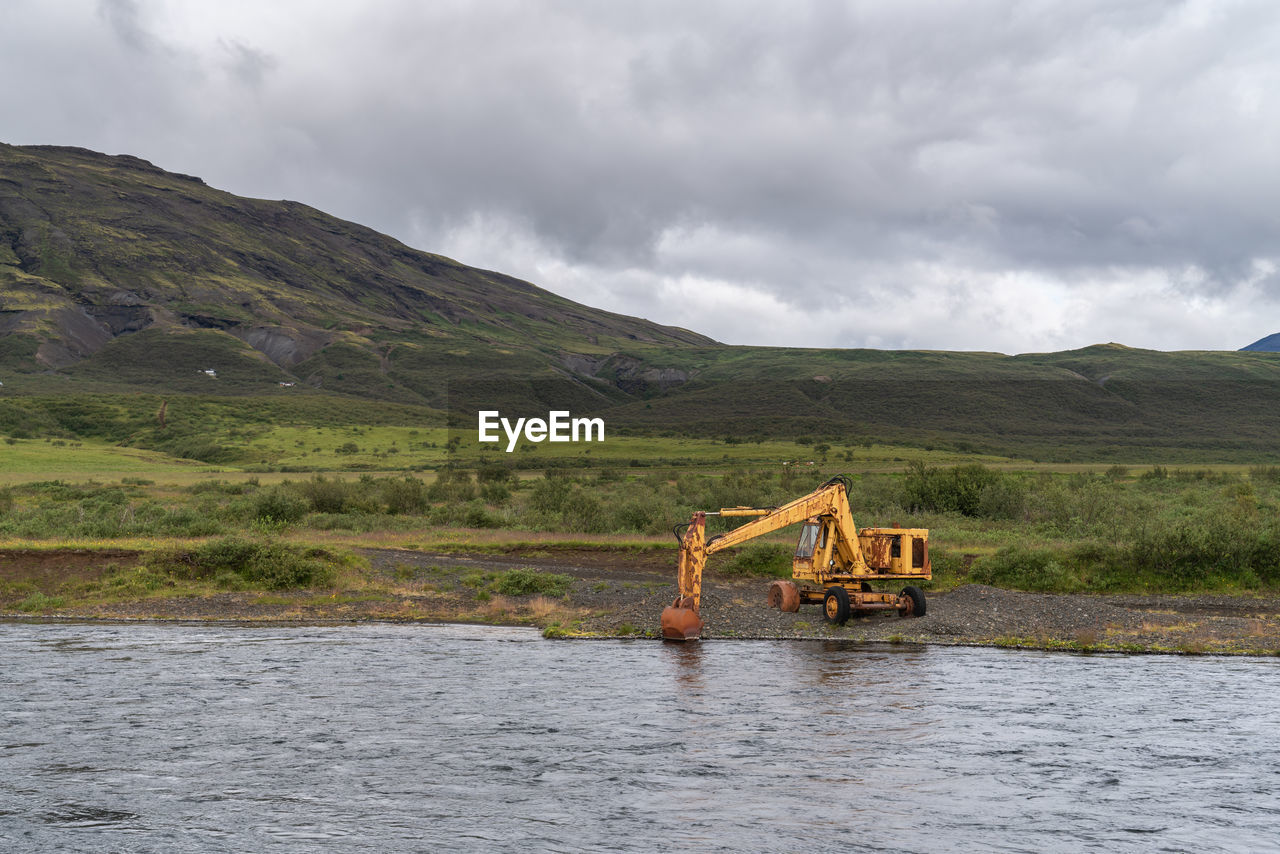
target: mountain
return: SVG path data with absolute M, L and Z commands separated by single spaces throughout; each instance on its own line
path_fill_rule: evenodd
M 78 148 L 0 146 L 0 364 L 153 387 L 209 391 L 205 370 L 216 370 L 219 391 L 241 391 L 275 381 L 301 381 L 330 390 L 444 406 L 450 393 L 442 379 L 457 367 L 470 400 L 490 389 L 503 398 L 529 396 L 563 395 L 605 401 L 626 396 L 602 383 L 584 382 L 563 365 L 566 355 L 599 359 L 627 344 L 671 348 L 715 343 L 702 335 L 580 305 L 523 281 L 415 250 L 363 226 L 343 221 L 296 202 L 246 199 L 208 187 L 199 178 L 171 173 L 132 156 L 108 156 Z
M 1276 333 L 1258 340 L 1242 348 L 1240 351 L 1280 352 L 1280 333 Z
M 471 268 L 294 202 L 243 199 L 129 156 L 107 156 L 77 148 L 0 147 L 0 433 L 99 437 L 170 450 L 201 439 L 201 418 L 236 422 L 418 423 L 443 412 L 473 440 L 477 408 L 530 417 L 556 408 L 605 417 L 611 432 L 714 435 L 735 442 L 761 436 L 790 436 L 850 445 L 871 440 L 986 451 L 1050 460 L 1276 461 L 1280 454 L 1280 354 L 1268 352 L 1159 352 L 1106 344 L 1047 355 L 724 346 L 694 332 L 586 307 L 504 274 Z M 157 406 L 180 397 L 167 428 L 155 427 Z

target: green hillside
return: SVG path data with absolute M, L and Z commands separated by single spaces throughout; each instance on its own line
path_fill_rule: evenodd
M 1273 459 L 1280 450 L 1280 353 L 1155 352 L 1107 344 L 1061 353 L 1011 356 L 977 353 L 719 347 L 667 353 L 661 364 L 688 368 L 693 378 L 682 386 L 610 410 L 613 421 L 655 431 L 674 425 L 702 433 L 794 434 L 834 440 L 855 436 L 1059 460 Z
M 553 408 L 604 417 L 612 434 L 701 436 L 734 442 L 766 438 L 849 445 L 870 442 L 1065 461 L 1275 461 L 1280 420 L 1280 354 L 1267 352 L 1153 352 L 1107 344 L 1064 353 L 1023 354 L 729 347 L 688 331 L 582 306 L 516 279 L 406 247 L 390 238 L 299 204 L 239 198 L 131 157 L 102 155 L 80 149 L 0 146 L 0 434 L 20 438 L 94 438 L 215 462 L 236 458 L 237 424 L 455 426 L 462 443 L 473 443 L 477 408 L 532 417 Z
M 584 385 L 562 370 L 561 352 L 605 355 L 628 343 L 670 347 L 713 344 L 705 336 L 579 305 L 525 282 L 409 248 L 390 238 L 294 202 L 245 199 L 207 187 L 198 179 L 166 172 L 134 157 L 101 155 L 78 148 L 0 146 L 0 364 L 12 370 L 54 370 L 72 377 L 182 392 L 209 390 L 200 371 L 216 370 L 219 393 L 253 392 L 280 381 L 369 397 L 444 406 L 453 392 L 440 370 L 459 366 L 467 378 L 480 375 L 503 380 L 503 394 L 514 401 L 541 394 L 575 394 Z

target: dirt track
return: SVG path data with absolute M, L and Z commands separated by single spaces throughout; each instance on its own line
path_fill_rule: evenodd
M 362 590 L 223 593 L 198 598 L 166 597 L 99 605 L 87 604 L 56 609 L 52 615 L 70 618 L 253 621 L 457 620 L 538 625 L 557 623 L 600 636 L 632 635 L 656 631 L 661 610 L 674 597 L 674 574 L 667 551 L 632 552 L 544 548 L 503 554 L 434 554 L 411 551 L 373 550 L 365 552 L 374 569 L 375 581 Z M 711 576 L 706 579 L 703 604 L 704 638 L 801 638 L 956 644 L 990 644 L 1135 651 L 1280 654 L 1280 600 L 1215 596 L 1056 595 L 1023 593 L 970 584 L 945 593 L 929 593 L 925 617 L 905 619 L 886 614 L 852 619 L 843 627 L 826 624 L 817 606 L 791 614 L 769 609 L 764 605 L 768 579 Z M 92 579 L 106 561 L 125 566 L 137 558 L 132 552 L 72 553 L 0 552 L 0 581 L 26 580 L 53 596 L 62 584 Z M 573 578 L 566 597 L 478 595 L 478 575 L 524 566 Z M 0 615 L 34 617 L 17 611 L 11 597 L 0 600 Z

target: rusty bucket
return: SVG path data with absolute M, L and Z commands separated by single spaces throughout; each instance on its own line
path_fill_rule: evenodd
M 694 601 L 692 597 L 678 598 L 672 604 L 664 609 L 661 615 L 661 627 L 663 638 L 667 640 L 683 641 L 699 639 L 703 625 L 698 612 L 694 606 Z

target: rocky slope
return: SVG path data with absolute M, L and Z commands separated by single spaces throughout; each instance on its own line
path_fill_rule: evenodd
M 167 172 L 133 156 L 109 156 L 77 148 L 0 145 L 0 333 L 5 339 L 0 359 L 16 367 L 65 369 L 93 360 L 123 338 L 143 333 L 149 359 L 186 362 L 194 340 L 230 360 L 255 359 L 285 374 L 302 374 L 333 385 L 345 362 L 378 369 L 409 398 L 419 389 L 390 369 L 412 374 L 414 363 L 444 363 L 485 347 L 521 356 L 526 374 L 564 375 L 564 356 L 603 359 L 623 345 L 675 347 L 715 343 L 698 334 L 580 305 L 523 281 L 410 248 L 389 237 L 294 202 L 242 198 L 206 186 L 199 178 Z

